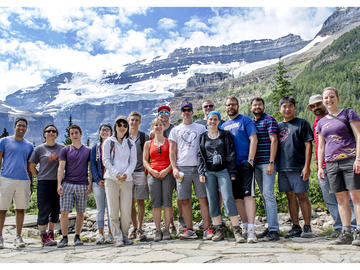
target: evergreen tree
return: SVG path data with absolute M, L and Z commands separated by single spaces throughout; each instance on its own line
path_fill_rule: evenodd
M 66 129 L 65 140 L 63 141 L 64 145 L 70 145 L 72 144 L 72 140 L 70 138 L 70 132 L 69 127 L 73 124 L 72 119 L 72 117 L 70 113 L 68 124 L 68 127 Z
M 9 134 L 7 130 L 6 129 L 5 127 L 3 131 L 4 132 L 0 135 L 0 139 L 1 138 L 9 136 Z
M 86 144 L 89 148 L 90 144 L 90 138 L 88 136 L 87 140 L 87 144 Z
M 278 109 L 280 99 L 286 96 L 293 96 L 293 89 L 291 85 L 290 81 L 286 80 L 288 79 L 287 71 L 285 67 L 283 61 L 282 63 L 281 58 L 279 58 L 278 66 L 276 76 L 276 83 L 275 87 L 272 92 L 272 103 L 274 110 L 273 115 L 276 119 L 277 121 L 281 121 L 282 117 Z

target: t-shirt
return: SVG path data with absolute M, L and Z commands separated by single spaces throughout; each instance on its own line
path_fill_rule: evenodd
M 301 171 L 305 165 L 306 156 L 305 155 L 305 142 L 311 142 L 313 139 L 313 133 L 310 124 L 304 119 L 299 118 L 295 118 L 288 122 L 279 122 L 279 145 L 277 158 L 278 170 L 281 171 Z
M 191 125 L 186 125 L 182 123 L 172 129 L 169 136 L 169 140 L 173 141 L 177 143 L 177 166 L 198 166 L 199 163 L 197 154 L 199 149 L 199 140 L 202 133 L 206 132 L 206 128 L 202 125 L 195 123 L 189 124 Z
M 135 140 L 136 147 L 137 153 L 137 162 L 136 167 L 134 172 L 144 172 L 145 169 L 143 165 L 143 151 L 140 138 L 140 131 L 139 131 Z M 146 133 L 145 136 L 145 141 L 149 140 L 149 137 Z
M 269 164 L 271 145 L 270 135 L 273 134 L 278 134 L 278 124 L 274 117 L 265 113 L 264 112 L 258 121 L 257 119 L 257 122 L 254 118 L 253 120 L 257 129 L 257 136 L 258 140 L 257 149 L 255 157 L 255 163 L 258 164 Z
M 172 129 L 174 128 L 174 125 L 172 124 L 170 124 L 168 129 L 164 130 L 163 135 L 164 137 L 168 138 Z
M 35 148 L 34 152 L 33 152 L 29 161 L 36 164 L 40 163 L 39 171 L 37 178 L 38 181 L 43 180 L 57 180 L 57 172 L 59 164 L 59 160 L 60 150 L 65 146 L 60 144 L 56 143 L 54 146 L 49 146 L 45 144 L 42 144 Z
M 249 152 L 250 142 L 249 137 L 253 134 L 257 132 L 256 126 L 252 120 L 247 116 L 239 114 L 235 119 L 229 120 L 222 125 L 222 129 L 230 131 L 234 138 L 237 159 L 235 164 L 239 165 L 247 161 Z
M 325 162 L 331 162 L 343 159 L 351 158 L 356 156 L 356 142 L 354 138 L 345 124 L 341 121 L 337 119 L 333 118 L 328 118 L 329 116 L 321 118 L 318 124 L 318 132 L 324 137 L 325 141 Z M 355 111 L 349 108 L 348 113 L 350 122 L 356 121 L 360 121 L 359 117 Z M 344 109 L 336 116 L 346 121 L 346 113 Z
M 1 171 L 1 176 L 17 180 L 30 180 L 27 169 L 27 163 L 33 151 L 33 146 L 30 142 L 25 139 L 20 141 L 16 140 L 13 136 L 10 136 L 0 139 L 0 151 L 3 152 L 2 166 Z
M 84 185 L 88 185 L 88 163 L 90 160 L 90 155 L 91 149 L 83 145 L 78 149 L 72 145 L 64 147 L 60 152 L 59 160 L 66 161 L 65 170 L 65 175 L 63 181 L 65 183 Z
M 313 126 L 313 132 L 314 136 L 315 148 L 316 161 L 318 161 L 318 146 L 319 142 L 318 135 L 318 127 L 317 129 L 318 123 L 320 119 L 321 118 L 317 117 L 314 119 Z M 324 162 L 322 167 L 325 168 L 326 168 L 326 163 Z M 318 163 L 316 162 L 317 170 L 318 168 Z

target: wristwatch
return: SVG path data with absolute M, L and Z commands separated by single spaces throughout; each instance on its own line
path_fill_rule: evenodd
M 274 161 L 269 161 L 269 164 L 274 165 Z
M 248 162 L 254 162 L 254 159 L 250 158 L 249 157 Z

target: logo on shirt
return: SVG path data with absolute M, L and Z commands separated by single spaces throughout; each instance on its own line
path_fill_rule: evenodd
M 230 125 L 225 126 L 224 129 L 225 130 L 229 131 L 230 130 L 236 128 L 237 128 L 241 125 L 239 124 L 241 123 L 237 122 L 235 123 L 234 123 Z
M 181 136 L 182 140 L 189 145 L 193 144 L 193 143 L 197 137 L 197 133 L 193 131 L 186 131 L 181 134 Z
M 285 141 L 286 141 L 286 140 L 288 137 L 290 133 L 290 129 L 288 127 L 285 127 L 281 128 L 279 135 L 279 139 L 281 143 Z
M 58 156 L 56 155 L 56 151 L 48 151 L 50 152 L 48 156 L 48 160 L 51 161 L 57 161 L 58 160 Z

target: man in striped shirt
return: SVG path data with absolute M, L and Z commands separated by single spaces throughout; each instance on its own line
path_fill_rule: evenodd
M 258 238 L 262 238 L 266 241 L 274 241 L 279 240 L 279 236 L 278 232 L 279 228 L 277 213 L 277 203 L 274 194 L 275 174 L 276 176 L 275 163 L 274 165 L 278 146 L 278 124 L 274 118 L 264 112 L 265 108 L 264 101 L 261 97 L 256 97 L 251 100 L 251 112 L 255 115 L 253 120 L 257 129 L 257 136 L 258 140 L 257 149 L 255 157 L 255 177 L 264 200 L 266 215 L 267 216 L 268 228 L 262 233 L 258 235 Z

